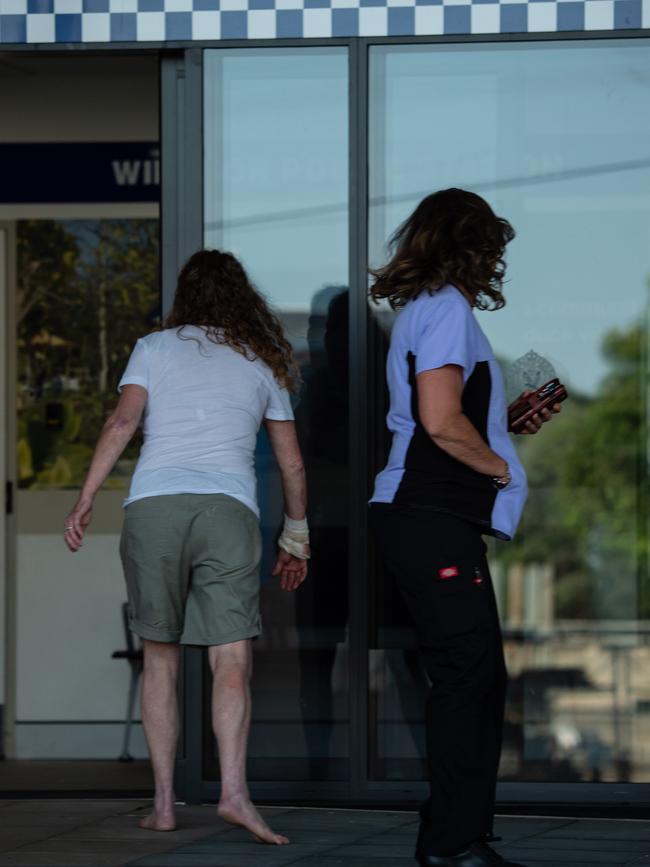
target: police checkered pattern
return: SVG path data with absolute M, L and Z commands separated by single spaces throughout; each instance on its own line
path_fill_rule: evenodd
M 433 35 L 579 31 L 615 31 L 650 27 L 650 0 L 455 0 L 0 0 L 0 43 L 46 43 L 169 42 L 192 40 L 210 40 Z

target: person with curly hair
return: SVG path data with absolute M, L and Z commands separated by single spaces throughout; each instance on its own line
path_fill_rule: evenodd
M 487 202 L 474 193 L 451 188 L 427 196 L 392 237 L 393 255 L 387 265 L 373 272 L 372 299 L 385 299 L 399 312 L 392 331 L 387 367 L 390 402 L 387 424 L 393 438 L 387 466 L 378 474 L 370 505 L 370 524 L 387 571 L 394 576 L 412 618 L 431 685 L 426 710 L 426 739 L 430 796 L 423 805 L 415 856 L 421 867 L 515 867 L 490 846 L 507 682 L 498 614 L 482 533 L 507 540 L 513 536 L 528 493 L 525 473 L 507 431 L 507 409 L 502 376 L 489 343 L 473 313 L 474 308 L 499 310 L 505 303 L 501 290 L 505 273 L 504 250 L 516 233 L 506 220 L 495 215 Z M 535 433 L 552 414 L 546 409 L 527 424 L 526 433 Z
M 104 426 L 76 506 L 65 520 L 65 539 L 71 551 L 79 550 L 92 515 L 93 499 L 144 416 L 144 441 L 125 504 L 125 518 L 120 549 L 127 585 L 130 628 L 144 640 L 142 719 L 154 773 L 155 789 L 153 812 L 140 823 L 146 829 L 170 831 L 175 829 L 173 774 L 179 723 L 176 691 L 181 645 L 206 646 L 213 676 L 212 719 L 219 752 L 221 787 L 218 813 L 224 820 L 247 828 L 260 842 L 281 845 L 290 841 L 270 829 L 250 800 L 245 770 L 250 714 L 251 639 L 261 634 L 259 603 L 261 543 L 254 460 L 259 425 L 265 426 L 280 469 L 286 512 L 274 572 L 284 591 L 295 591 L 306 578 L 309 554 L 305 473 L 294 425 L 290 394 L 298 379 L 291 349 L 278 320 L 250 281 L 241 263 L 230 253 L 204 249 L 192 255 L 180 272 L 173 306 L 161 329 L 138 340 L 119 384 L 120 402 Z

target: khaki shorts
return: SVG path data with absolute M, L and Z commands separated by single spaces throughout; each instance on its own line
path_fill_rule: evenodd
M 224 494 L 172 494 L 139 499 L 126 507 L 120 549 L 128 591 L 130 628 L 138 635 L 148 640 L 196 645 L 221 645 L 260 635 L 259 601 L 261 542 L 258 520 L 251 510 L 236 499 Z

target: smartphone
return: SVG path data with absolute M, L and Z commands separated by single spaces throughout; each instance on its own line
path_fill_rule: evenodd
M 527 421 L 536 413 L 543 409 L 565 400 L 569 396 L 566 388 L 557 377 L 545 383 L 531 394 L 517 398 L 508 409 L 508 430 L 514 433 L 519 433 L 524 429 Z

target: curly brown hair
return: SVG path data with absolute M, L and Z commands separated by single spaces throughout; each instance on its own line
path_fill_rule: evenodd
M 243 266 L 232 253 L 215 250 L 199 250 L 191 256 L 180 271 L 172 310 L 161 325 L 163 329 L 179 328 L 178 335 L 183 340 L 182 327 L 186 325 L 204 326 L 208 339 L 215 343 L 227 345 L 250 360 L 258 358 L 267 364 L 280 384 L 293 391 L 298 387 L 300 380 L 291 345 L 284 335 L 282 325 L 263 297 L 252 284 Z
M 506 268 L 503 258 L 506 245 L 515 237 L 515 231 L 508 221 L 495 215 L 488 203 L 477 194 L 456 188 L 436 192 L 424 198 L 390 239 L 392 257 L 384 267 L 369 271 L 376 280 L 368 292 L 375 301 L 386 297 L 393 309 L 398 309 L 425 290 L 432 293 L 449 283 L 458 284 L 473 297 L 474 305 L 480 309 L 499 309 L 506 303 L 501 291 Z

